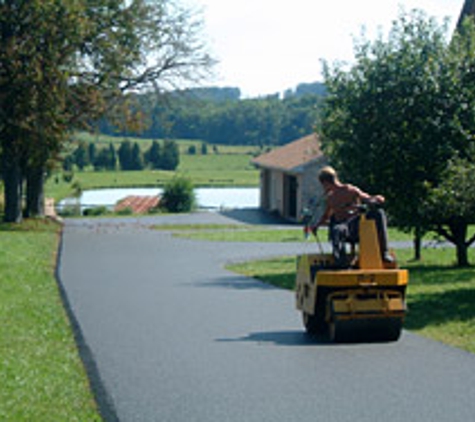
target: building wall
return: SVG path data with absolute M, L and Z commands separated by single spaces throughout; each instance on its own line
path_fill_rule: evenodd
M 327 164 L 326 158 L 322 158 L 306 167 L 302 177 L 301 206 L 301 211 L 305 207 L 315 209 L 315 207 L 320 208 L 315 212 L 319 213 L 323 213 L 324 203 L 323 199 L 324 191 L 318 179 L 318 175 L 321 168 Z
M 298 174 L 292 173 L 297 179 L 298 186 L 297 193 L 297 216 L 294 220 L 298 221 L 305 207 L 314 207 L 318 200 L 323 197 L 323 190 L 318 180 L 318 174 L 321 168 L 326 164 L 326 160 L 323 158 L 315 162 L 309 164 L 302 169 Z M 284 193 L 284 182 L 285 174 L 283 171 L 267 169 L 261 169 L 261 185 L 260 204 L 261 208 L 269 212 L 275 212 L 284 217 L 288 217 L 285 215 L 286 207 Z M 324 203 L 320 200 L 321 208 Z
M 282 215 L 283 211 L 283 172 L 269 169 L 261 169 L 261 186 L 260 205 L 262 209 L 271 212 L 276 212 Z

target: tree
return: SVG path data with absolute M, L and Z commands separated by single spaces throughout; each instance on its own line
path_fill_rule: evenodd
M 155 140 L 154 140 L 149 150 L 147 151 L 146 156 L 146 160 L 148 164 L 150 164 L 151 168 L 154 169 L 159 169 L 161 164 L 161 151 L 160 144 Z
M 78 10 L 75 6 L 49 0 L 43 1 L 17 2 L 13 0 L 0 2 L 0 92 L 0 135 L 3 164 L 3 178 L 5 185 L 5 221 L 20 222 L 22 218 L 21 200 L 23 193 L 22 183 L 26 174 L 28 181 L 28 208 L 42 203 L 31 198 L 33 191 L 40 199 L 48 159 L 59 152 L 59 146 L 64 138 L 64 115 L 60 115 L 64 107 L 64 90 L 67 85 L 65 74 L 58 67 L 65 65 L 64 57 L 71 43 L 75 44 L 81 27 L 79 20 Z M 43 209 L 31 209 L 31 214 L 42 213 Z M 69 13 L 65 13 L 65 9 L 70 6 Z
M 164 170 L 168 170 L 170 171 L 174 170 L 178 167 L 179 163 L 179 151 L 178 146 L 176 142 L 171 140 L 165 140 L 163 146 L 161 160 L 161 164 L 160 168 Z
M 133 170 L 132 157 L 132 143 L 128 140 L 124 140 L 121 144 L 118 151 L 118 156 L 119 162 L 121 169 L 126 171 L 129 170 Z
M 95 163 L 96 159 L 96 146 L 94 142 L 89 142 L 88 147 L 88 158 L 90 163 L 93 164 Z
M 160 205 L 170 212 L 188 212 L 194 209 L 196 200 L 192 183 L 189 179 L 183 178 L 176 178 L 166 184 L 160 203 Z
M 465 19 L 465 18 L 470 17 L 474 18 L 475 16 L 475 0 L 465 0 L 457 23 L 457 27 L 459 30 L 462 26 Z
M 112 142 L 110 142 L 109 145 L 108 152 L 107 169 L 110 170 L 115 170 L 117 165 L 117 155 L 115 149 L 115 148 Z
M 343 174 L 368 191 L 383 192 L 387 198 L 388 210 L 394 224 L 404 229 L 411 229 L 415 232 L 416 258 L 420 256 L 420 239 L 424 231 L 435 226 L 423 207 L 432 190 L 444 181 L 446 162 L 458 152 L 464 155 L 474 141 L 475 123 L 473 111 L 475 107 L 475 87 L 471 70 L 475 65 L 473 27 L 467 23 L 465 32 L 459 34 L 449 43 L 446 29 L 420 12 L 414 11 L 403 15 L 393 25 L 387 41 L 381 37 L 372 43 L 363 40 L 355 49 L 356 64 L 348 71 L 337 65 L 333 68 L 325 66 L 325 77 L 329 94 L 321 117 L 320 128 L 324 150 Z
M 144 168 L 143 158 L 142 153 L 139 146 L 137 142 L 136 141 L 133 145 L 131 155 L 131 170 L 143 170 Z
M 455 245 L 456 247 L 457 262 L 459 266 L 469 266 L 468 249 L 475 241 L 475 235 L 468 236 L 468 225 L 475 223 L 475 153 L 470 158 L 464 159 L 456 157 L 449 161 L 443 175 L 441 183 L 435 188 L 430 190 L 428 197 L 423 205 L 424 210 L 429 220 L 433 225 L 433 230 Z
M 30 174 L 32 193 L 41 194 L 44 178 L 36 176 L 45 174 L 48 161 L 56 158 L 66 137 L 66 131 L 75 125 L 86 124 L 90 117 L 96 117 L 102 114 L 130 91 L 151 88 L 166 90 L 175 87 L 184 81 L 195 81 L 205 76 L 214 62 L 206 52 L 206 47 L 200 40 L 201 20 L 194 10 L 183 8 L 171 0 L 152 1 L 144 0 L 99 0 L 94 2 L 70 0 L 34 0 L 26 2 L 3 0 L 0 5 L 0 133 L 5 189 L 5 220 L 20 222 L 21 218 L 22 185 L 25 174 Z
M 98 153 L 95 153 L 95 159 L 93 164 L 96 171 L 101 170 L 116 170 L 116 165 L 117 159 L 115 149 L 112 143 L 110 143 L 108 148 L 101 148 Z
M 90 162 L 89 157 L 88 148 L 85 142 L 80 142 L 73 154 L 75 163 L 79 169 L 79 170 L 83 171 L 84 169 L 89 163 Z

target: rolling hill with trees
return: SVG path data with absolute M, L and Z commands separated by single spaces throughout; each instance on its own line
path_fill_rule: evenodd
M 269 146 L 284 144 L 306 135 L 314 130 L 318 107 L 326 93 L 325 85 L 318 83 L 298 85 L 295 90 L 287 90 L 282 97 L 278 94 L 242 100 L 239 88 L 198 88 L 172 92 L 164 98 L 157 98 L 155 94 L 137 94 L 129 104 L 129 112 L 139 124 L 133 130 L 122 127 L 121 120 L 109 115 L 97 124 L 98 131 L 103 134 L 125 137 L 130 136 L 139 136 L 149 139 L 199 139 L 212 144 Z

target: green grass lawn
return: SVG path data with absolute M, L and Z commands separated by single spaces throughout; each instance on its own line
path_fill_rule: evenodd
M 178 231 L 175 227 L 175 236 L 180 237 L 197 240 L 232 242 L 298 242 L 304 239 L 302 229 L 297 227 L 286 229 L 276 229 L 242 225 L 236 226 L 212 226 L 205 229 L 204 227 L 197 230 L 192 227 L 187 229 L 186 226 Z M 166 227 L 165 225 L 162 229 Z
M 175 236 L 180 237 L 199 240 L 235 242 L 299 242 L 304 240 L 303 227 L 297 224 L 286 228 L 278 228 L 266 226 L 246 225 L 222 226 L 218 225 L 206 226 L 202 225 L 192 226 L 187 225 L 177 226 L 157 226 L 156 228 L 162 230 L 168 229 L 175 232 Z M 389 235 L 392 241 L 411 241 L 411 236 L 395 229 L 389 229 Z M 320 242 L 326 242 L 328 237 L 326 228 L 319 229 L 318 236 Z M 312 243 L 317 240 L 311 235 L 306 241 Z
M 117 150 L 125 139 L 133 143 L 137 142 L 143 152 L 150 147 L 154 139 L 139 138 L 137 137 L 129 137 L 113 136 L 98 134 L 94 134 L 86 132 L 78 132 L 73 135 L 73 141 L 94 142 L 99 148 L 108 147 L 111 142 Z M 216 147 L 217 151 L 217 154 L 235 154 L 239 155 L 246 154 L 258 154 L 260 151 L 258 147 L 251 145 L 241 145 L 211 144 L 207 143 L 208 151 L 210 155 L 214 154 L 213 148 Z M 194 146 L 199 152 L 204 141 L 199 139 L 176 139 L 181 154 L 188 154 L 188 150 L 190 146 Z M 162 142 L 162 140 L 157 141 Z
M 61 300 L 54 274 L 55 270 L 59 227 L 55 224 L 37 220 L 26 221 L 20 226 L 0 224 L 0 322 L 0 421 L 96 421 L 100 420 L 84 369 L 77 350 L 70 325 Z

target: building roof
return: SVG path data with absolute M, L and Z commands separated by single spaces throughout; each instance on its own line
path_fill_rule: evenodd
M 320 143 L 316 134 L 311 134 L 295 141 L 254 158 L 251 162 L 258 167 L 263 168 L 276 169 L 286 171 L 299 171 L 302 167 L 315 161 L 323 156 L 320 147 Z

